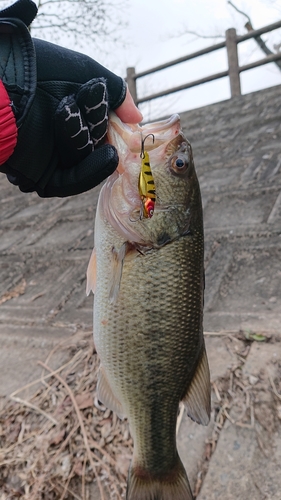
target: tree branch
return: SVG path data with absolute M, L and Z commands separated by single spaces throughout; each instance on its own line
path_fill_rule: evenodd
M 96 49 L 103 48 L 105 55 L 106 53 L 105 46 L 109 51 L 112 44 L 126 45 L 122 30 L 127 26 L 127 10 L 128 0 L 42 0 L 38 0 L 38 13 L 31 27 L 31 33 L 42 33 L 43 38 L 48 39 L 55 38 L 57 44 L 61 40 L 65 40 L 65 35 L 74 41 L 76 46 L 83 46 L 91 42 Z
M 228 0 L 228 3 L 239 13 L 247 18 L 249 23 L 251 23 L 250 17 L 244 12 L 238 9 L 232 2 L 233 1 Z
M 246 22 L 245 27 L 247 30 L 249 32 L 254 30 L 250 17 L 244 12 L 240 10 L 234 5 L 232 1 L 228 0 L 228 2 L 235 10 L 248 19 L 247 24 Z M 256 42 L 263 52 L 267 55 L 272 55 L 273 53 L 259 35 L 254 37 L 255 38 Z M 276 60 L 278 61 L 273 61 L 281 72 L 281 60 Z

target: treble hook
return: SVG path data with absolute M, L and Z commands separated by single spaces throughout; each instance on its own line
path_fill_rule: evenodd
M 142 138 L 141 147 L 141 151 L 140 156 L 143 160 L 145 158 L 144 149 L 144 144 L 146 139 L 150 136 L 152 136 L 153 140 L 153 144 L 154 144 L 155 138 L 154 134 L 151 133 L 147 135 L 146 135 L 143 140 Z

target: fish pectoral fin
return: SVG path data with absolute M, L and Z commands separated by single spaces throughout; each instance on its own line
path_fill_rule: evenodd
M 127 247 L 127 242 L 125 242 L 118 251 L 114 247 L 112 250 L 112 274 L 110 282 L 109 299 L 112 304 L 116 301 L 119 291 L 121 283 L 123 264 L 126 253 Z
M 97 396 L 99 401 L 103 403 L 106 407 L 115 412 L 120 419 L 125 418 L 124 412 L 121 404 L 115 396 L 111 388 L 107 378 L 104 370 L 102 365 L 99 370 L 98 376 L 97 391 Z
M 136 246 L 128 242 L 124 242 L 118 252 L 114 247 L 112 250 L 112 268 L 110 284 L 109 297 L 109 301 L 112 303 L 116 302 L 120 288 L 122 276 L 123 266 L 126 257 L 126 262 L 129 258 L 133 258 L 137 252 L 135 247 Z
M 210 374 L 207 356 L 205 346 L 203 352 L 192 381 L 182 401 L 187 411 L 188 416 L 193 420 L 203 425 L 208 425 L 210 419 L 211 399 Z
M 86 293 L 87 297 L 89 295 L 91 291 L 95 294 L 96 284 L 96 254 L 95 247 L 92 252 L 88 266 L 86 275 L 87 275 Z

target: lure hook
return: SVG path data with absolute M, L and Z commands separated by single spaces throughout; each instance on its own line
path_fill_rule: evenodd
M 145 157 L 144 144 L 146 139 L 150 136 L 152 136 L 153 140 L 153 144 L 154 144 L 155 138 L 154 134 L 151 133 L 147 135 L 142 139 L 141 146 L 141 151 L 140 156 L 143 160 Z

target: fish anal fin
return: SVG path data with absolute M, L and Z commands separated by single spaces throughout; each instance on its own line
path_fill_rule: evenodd
M 191 419 L 203 425 L 208 425 L 210 418 L 211 402 L 211 398 L 210 375 L 208 362 L 205 345 L 202 354 L 191 383 L 182 401 L 183 402 L 188 414 Z
M 98 377 L 97 390 L 97 394 L 98 400 L 102 402 L 106 407 L 115 412 L 120 419 L 122 419 L 125 417 L 123 409 L 121 404 L 115 396 L 111 388 L 107 378 L 104 370 L 102 365 L 99 370 Z
M 87 270 L 87 278 L 86 293 L 87 297 L 89 295 L 91 291 L 95 294 L 96 284 L 96 253 L 95 248 L 94 248 L 91 255 Z

